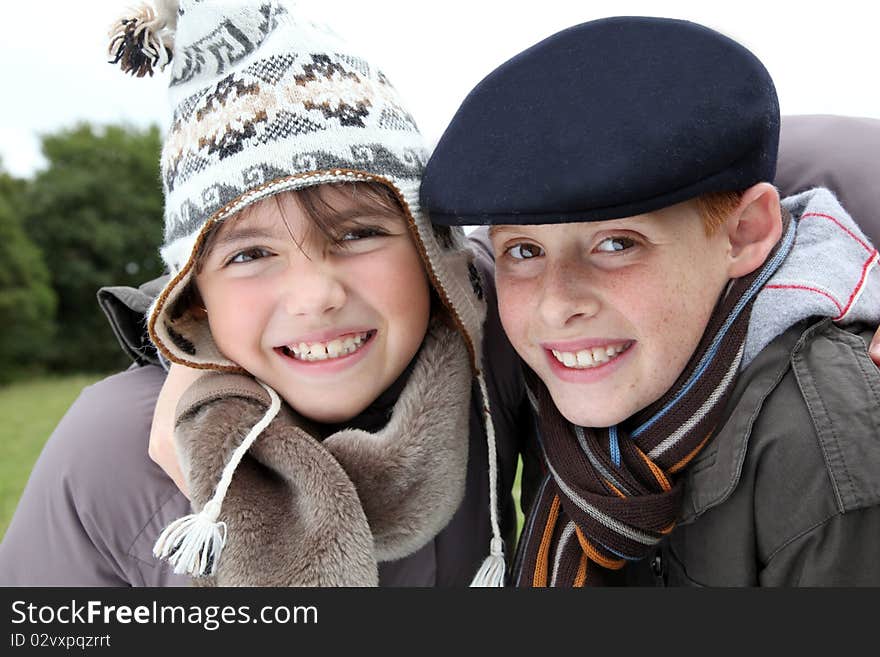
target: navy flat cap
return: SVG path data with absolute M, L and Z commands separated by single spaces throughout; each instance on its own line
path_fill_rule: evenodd
M 739 190 L 774 178 L 779 136 L 779 109 L 774 84 L 763 64 L 743 46 L 720 33 L 691 22 L 661 18 L 615 17 L 584 23 L 551 36 L 504 63 L 477 85 L 464 101 L 441 138 L 425 169 L 420 200 L 435 223 L 450 225 L 554 223 L 605 220 L 649 212 L 710 192 Z

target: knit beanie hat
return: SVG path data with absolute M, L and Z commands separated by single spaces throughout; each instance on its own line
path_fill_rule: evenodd
M 497 518 L 494 430 L 488 410 L 488 397 L 481 369 L 481 327 L 485 312 L 480 282 L 462 229 L 434 229 L 419 207 L 419 183 L 429 153 L 421 133 L 386 77 L 327 28 L 306 18 L 293 2 L 281 0 L 158 1 L 113 24 L 109 55 L 124 71 L 140 77 L 171 65 L 169 93 L 173 114 L 161 155 L 161 174 L 165 200 L 165 231 L 161 254 L 172 276 L 148 312 L 148 330 L 157 348 L 168 360 L 195 368 L 242 372 L 216 348 L 206 320 L 179 303 L 193 276 L 194 258 L 207 229 L 254 203 L 275 194 L 326 183 L 373 182 L 387 186 L 397 196 L 433 286 L 466 342 L 481 391 L 490 453 L 493 555 L 486 567 L 497 575 L 501 541 Z M 206 505 L 215 522 L 223 492 L 218 488 L 214 505 Z M 219 523 L 204 522 L 205 531 L 220 537 Z M 255 427 L 244 443 L 241 456 L 260 431 Z M 237 462 L 235 455 L 227 468 L 230 478 Z M 216 563 L 213 557 L 200 563 Z

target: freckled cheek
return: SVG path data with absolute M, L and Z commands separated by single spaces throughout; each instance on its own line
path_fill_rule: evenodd
M 629 270 L 607 278 L 603 296 L 606 309 L 623 322 L 618 328 L 628 333 L 637 341 L 640 355 L 638 362 L 643 378 L 639 380 L 639 386 L 665 376 L 682 339 L 681 330 L 683 319 L 682 290 L 673 282 L 665 281 L 650 272 L 638 270 Z M 631 389 L 635 382 L 630 382 Z
M 530 319 L 537 317 L 535 310 L 536 293 L 535 286 L 511 277 L 499 276 L 496 279 L 499 313 L 503 328 L 515 349 L 522 355 L 529 347 Z
M 688 285 L 686 277 L 672 276 L 667 284 L 659 284 L 645 297 L 653 299 L 650 310 L 642 315 L 642 326 L 639 331 L 644 331 L 649 354 L 650 378 L 658 388 L 657 393 L 662 393 L 672 385 L 686 366 L 698 344 L 712 307 L 707 310 L 698 286 Z

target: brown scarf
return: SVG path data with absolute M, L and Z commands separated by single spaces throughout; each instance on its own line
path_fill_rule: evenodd
M 534 503 L 522 535 L 514 576 L 515 585 L 523 587 L 603 585 L 611 582 L 611 571 L 621 569 L 627 562 L 644 558 L 655 544 L 672 531 L 677 519 L 682 494 L 680 472 L 710 440 L 737 378 L 754 297 L 786 257 L 794 241 L 795 224 L 787 212 L 783 213 L 783 235 L 762 268 L 746 277 L 733 280 L 715 308 L 696 351 L 677 381 L 661 399 L 617 426 L 600 429 L 576 427 L 560 414 L 543 382 L 530 370 L 525 377 L 538 416 L 537 425 L 547 474 Z
M 219 514 L 228 534 L 214 574 L 194 580 L 200 586 L 375 586 L 378 582 L 378 562 L 399 559 L 415 552 L 443 529 L 457 509 L 464 495 L 468 449 L 471 384 L 468 352 L 459 333 L 436 320 L 431 327 L 386 425 L 374 432 L 351 428 L 339 430 L 320 441 L 314 429 L 286 405 L 259 437 L 237 467 Z M 252 378 L 234 374 L 211 374 L 201 378 L 180 400 L 175 434 L 196 512 L 211 499 L 229 456 L 271 403 L 267 394 Z

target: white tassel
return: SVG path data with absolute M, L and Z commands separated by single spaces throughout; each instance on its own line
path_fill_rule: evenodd
M 177 574 L 188 574 L 194 577 L 213 575 L 226 540 L 226 522 L 217 522 L 220 506 L 212 498 L 199 513 L 187 515 L 171 523 L 160 535 L 153 549 L 154 557 L 167 560 L 174 567 L 173 572 Z
M 503 549 L 503 541 L 499 538 L 492 538 L 490 546 L 490 554 L 484 561 L 471 583 L 471 587 L 501 587 L 504 583 L 506 564 Z
M 213 496 L 198 513 L 185 516 L 174 521 L 162 532 L 154 545 L 153 554 L 157 558 L 166 560 L 174 566 L 173 572 L 177 574 L 188 574 L 194 577 L 213 575 L 226 541 L 227 531 L 226 523 L 218 520 L 222 503 L 238 464 L 255 440 L 277 415 L 281 406 L 280 398 L 274 390 L 262 382 L 257 381 L 267 392 L 270 398 L 270 404 L 264 415 L 233 452 L 224 469 Z
M 483 373 L 478 373 L 477 378 L 483 399 L 483 418 L 487 437 L 489 476 L 489 492 L 490 520 L 493 537 L 490 542 L 490 554 L 484 561 L 471 583 L 471 587 L 500 587 L 504 585 L 506 565 L 504 553 L 504 543 L 500 536 L 500 530 L 498 516 L 497 483 L 498 476 L 497 463 L 496 438 L 489 405 L 489 396 Z

